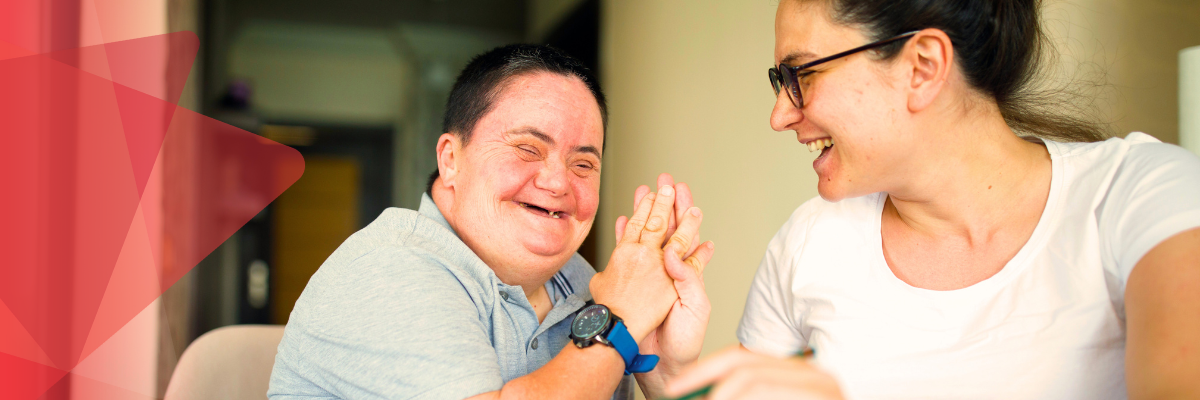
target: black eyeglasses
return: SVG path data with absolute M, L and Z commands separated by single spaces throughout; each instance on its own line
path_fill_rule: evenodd
M 871 43 L 794 67 L 782 64 L 768 70 L 769 77 L 776 96 L 777 96 L 782 88 L 787 88 L 788 97 L 797 108 L 803 108 L 803 98 L 799 83 L 799 79 L 816 71 L 807 71 L 801 75 L 800 71 L 807 69 L 820 64 L 867 50 L 893 43 L 899 40 L 906 39 L 914 35 L 920 31 L 911 31 L 896 36 Z

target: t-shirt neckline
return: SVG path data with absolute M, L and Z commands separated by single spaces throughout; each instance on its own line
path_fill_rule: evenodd
M 1041 141 L 1045 146 L 1050 156 L 1052 169 L 1050 191 L 1042 213 L 1032 235 L 1013 258 L 1009 260 L 1001 270 L 986 279 L 964 288 L 949 290 L 938 290 L 919 288 L 911 285 L 897 277 L 888 265 L 882 249 L 882 234 L 881 230 L 882 214 L 887 197 L 885 192 L 876 193 L 876 207 L 870 229 L 872 241 L 872 268 L 881 268 L 880 272 L 889 285 L 913 293 L 929 297 L 972 297 L 977 293 L 989 292 L 1005 285 L 1015 276 L 1028 267 L 1031 257 L 1044 246 L 1048 238 L 1051 222 L 1056 220 L 1061 208 L 1065 179 L 1063 162 L 1061 156 L 1061 149 L 1055 141 Z

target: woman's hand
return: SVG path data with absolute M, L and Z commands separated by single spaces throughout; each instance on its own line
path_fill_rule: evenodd
M 634 339 L 640 342 L 661 324 L 669 311 L 679 301 L 674 282 L 663 262 L 668 258 L 662 247 L 663 242 L 684 243 L 690 238 L 698 236 L 699 216 L 685 216 L 685 220 L 694 220 L 681 226 L 674 234 L 678 239 L 668 236 L 668 221 L 674 216 L 675 190 L 671 185 L 661 186 L 659 194 L 646 194 L 623 230 L 618 243 L 606 268 L 594 276 L 589 284 L 593 297 L 597 303 L 606 305 L 618 316 L 622 318 Z M 698 253 L 685 262 L 695 265 L 703 265 L 709 262 L 707 258 L 699 259 L 712 253 Z
M 672 186 L 676 191 L 674 207 L 674 211 L 668 222 L 667 237 L 672 237 L 678 225 L 678 221 L 682 220 L 686 211 L 694 205 L 689 186 L 685 183 L 675 183 L 673 177 L 667 173 L 661 173 L 657 179 L 657 187 Z M 650 192 L 650 188 L 644 184 L 635 189 L 633 210 L 637 210 L 640 203 Z M 615 222 L 615 232 L 618 243 L 623 236 L 625 228 L 628 222 L 628 218 L 620 215 Z M 684 255 L 690 256 L 701 243 L 699 239 L 699 230 L 694 237 L 689 238 L 692 245 Z
M 667 384 L 666 396 L 679 397 L 711 385 L 711 389 L 705 398 L 711 400 L 752 399 L 786 399 L 825 400 L 844 399 L 836 380 L 830 375 L 818 369 L 803 358 L 797 357 L 783 359 L 753 353 L 740 345 L 717 353 L 686 369 L 675 379 Z
M 661 396 L 665 383 L 679 372 L 683 366 L 694 362 L 698 357 L 702 347 L 711 307 L 704 288 L 703 271 L 714 252 L 714 244 L 710 242 L 698 243 L 702 214 L 698 208 L 694 208 L 690 190 L 685 183 L 675 183 L 671 175 L 664 173 L 658 177 L 658 187 L 673 186 L 675 190 L 674 212 L 668 228 L 668 233 L 672 239 L 664 244 L 664 265 L 667 273 L 673 279 L 676 292 L 679 298 L 672 306 L 664 321 L 638 344 L 642 353 L 659 355 L 660 361 L 653 371 L 637 375 L 639 385 L 648 399 Z M 638 209 L 642 200 L 649 192 L 649 187 L 642 185 L 635 190 L 634 209 Z M 619 241 L 623 236 L 628 220 L 622 215 L 617 221 L 615 232 Z M 694 232 L 694 234 L 673 235 L 677 226 L 681 232 Z
M 664 261 L 668 274 L 673 280 L 679 298 L 674 304 L 663 322 L 640 343 L 642 353 L 652 353 L 660 356 L 660 363 L 654 370 L 637 376 L 639 384 L 647 398 L 661 397 L 666 382 L 677 374 L 684 366 L 693 362 L 698 358 L 703 342 L 711 308 L 704 286 L 703 271 L 714 250 L 713 242 L 707 242 L 699 246 L 691 257 L 683 259 L 684 252 L 693 245 L 682 241 L 681 235 L 675 235 L 666 248 Z M 692 223 L 699 224 L 701 215 L 698 208 L 692 207 L 681 223 L 680 231 L 690 231 Z

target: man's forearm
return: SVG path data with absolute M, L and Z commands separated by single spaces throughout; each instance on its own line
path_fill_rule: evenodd
M 621 380 L 625 366 L 622 358 L 613 348 L 597 344 L 581 349 L 573 345 L 568 345 L 546 365 L 531 373 L 508 382 L 499 391 L 486 393 L 470 398 L 471 400 L 498 399 L 610 399 Z

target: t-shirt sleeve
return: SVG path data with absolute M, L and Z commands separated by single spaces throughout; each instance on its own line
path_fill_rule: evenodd
M 793 232 L 793 227 L 797 222 L 797 216 L 793 215 L 771 241 L 752 282 L 741 321 L 737 331 L 737 337 L 742 345 L 755 352 L 783 357 L 792 355 L 804 349 L 807 345 L 807 341 L 800 333 L 800 318 L 797 313 L 794 294 L 791 288 L 794 276 L 791 244 L 803 241 L 803 232 Z
M 278 352 L 270 386 L 271 398 L 276 399 L 293 397 L 330 396 L 346 399 L 458 399 L 500 389 L 503 383 L 497 357 L 479 311 L 464 286 L 452 273 L 429 258 L 401 249 L 376 250 L 344 266 L 321 270 L 311 280 L 291 316 Z
M 1160 243 L 1176 234 L 1200 226 L 1200 158 L 1180 147 L 1161 143 L 1137 133 L 1126 139 L 1133 141 L 1123 161 L 1116 172 L 1109 190 L 1098 211 L 1098 219 L 1102 244 L 1114 273 L 1119 279 L 1119 293 L 1123 294 L 1129 275 L 1143 256 Z

